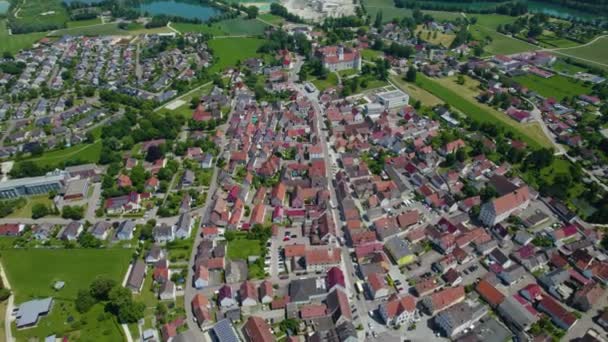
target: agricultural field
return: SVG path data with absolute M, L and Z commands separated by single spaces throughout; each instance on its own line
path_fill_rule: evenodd
M 14 54 L 21 50 L 31 48 L 33 44 L 45 36 L 45 33 L 40 32 L 24 34 L 13 35 L 9 35 L 6 24 L 6 20 L 0 20 L 0 53 L 9 52 Z
M 511 132 L 534 148 L 545 147 L 552 147 L 551 142 L 542 130 L 538 123 L 522 124 L 515 122 L 504 114 L 489 106 L 477 102 L 475 98 L 477 92 L 474 79 L 466 78 L 468 86 L 462 86 L 456 83 L 454 77 L 438 79 L 431 79 L 419 73 L 417 80 L 417 85 L 436 96 L 460 111 L 464 114 L 479 122 L 487 122 L 495 124 Z
M 591 90 L 591 87 L 586 85 L 581 81 L 577 81 L 567 77 L 559 75 L 555 75 L 549 78 L 544 78 L 530 74 L 528 75 L 514 77 L 514 81 L 515 81 L 521 84 L 545 97 L 553 97 L 560 101 L 565 97 L 569 97 L 584 94 L 589 94 Z
M 601 37 L 596 40 L 592 43 L 588 45 L 579 47 L 565 48 L 553 51 L 559 54 L 573 57 L 585 61 L 592 63 L 597 66 L 600 66 L 608 70 L 608 63 L 606 57 L 608 54 L 608 37 Z
M 211 67 L 210 71 L 215 72 L 223 70 L 228 67 L 236 65 L 238 61 L 243 61 L 251 57 L 262 56 L 257 50 L 264 43 L 264 39 L 253 38 L 234 37 L 230 38 L 222 38 L 214 39 L 209 42 L 209 47 L 213 52 L 216 59 L 215 64 Z
M 382 12 L 383 22 L 388 22 L 396 18 L 408 17 L 412 15 L 412 9 L 398 8 L 394 6 L 394 0 L 364 0 L 362 1 L 366 8 L 369 15 L 374 18 L 377 12 Z M 423 12 L 431 15 L 437 20 L 453 20 L 462 15 L 456 12 L 437 11 L 425 10 Z
M 568 63 L 564 58 L 558 58 L 557 61 L 550 67 L 555 71 L 573 75 L 579 72 L 585 72 L 588 70 L 587 69 L 580 66 Z
M 106 24 L 100 24 L 87 26 L 75 27 L 52 31 L 47 35 L 52 36 L 60 37 L 64 35 L 82 35 L 89 36 L 112 35 L 126 35 L 135 35 L 147 33 L 147 34 L 162 33 L 168 33 L 173 31 L 166 27 L 162 27 L 147 29 L 140 25 L 134 25 L 126 30 L 120 29 L 117 23 L 108 23 Z
M 511 54 L 529 51 L 537 50 L 538 47 L 517 39 L 499 33 L 494 29 L 477 24 L 470 26 L 470 31 L 474 39 L 483 41 L 484 40 L 490 40 L 491 42 L 484 47 L 486 55 L 503 54 Z

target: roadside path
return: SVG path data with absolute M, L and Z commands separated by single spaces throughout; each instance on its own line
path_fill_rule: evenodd
M 200 89 L 213 83 L 210 81 L 197 87 L 192 89 L 189 91 L 177 97 L 169 102 L 165 103 L 154 109 L 155 112 L 160 110 L 164 108 L 169 104 L 182 99 L 182 98 L 187 96 Z
M 14 296 L 11 292 L 11 294 L 7 300 L 7 304 L 5 313 L 4 322 L 5 328 L 4 326 L 5 332 L 5 341 L 10 342 L 14 341 L 14 338 L 12 336 L 11 325 L 12 319 L 11 321 L 11 316 L 13 311 L 14 301 Z M 0 265 L 0 276 L 3 282 L 4 287 L 10 290 L 11 288 L 7 277 L 4 270 L 4 266 Z

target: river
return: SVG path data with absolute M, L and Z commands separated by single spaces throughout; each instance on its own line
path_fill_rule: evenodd
M 203 21 L 223 12 L 219 9 L 208 5 L 200 4 L 190 1 L 164 0 L 160 0 L 158 1 L 148 1 L 142 2 L 139 6 L 139 10 L 143 13 L 147 13 L 152 16 L 162 14 L 190 19 L 198 19 Z

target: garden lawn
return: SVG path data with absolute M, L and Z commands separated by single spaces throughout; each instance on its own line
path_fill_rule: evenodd
M 502 113 L 491 107 L 476 101 L 475 97 L 477 93 L 470 85 L 476 83 L 471 78 L 465 77 L 466 80 L 470 87 L 458 85 L 453 77 L 438 79 L 431 79 L 419 73 L 417 79 L 417 85 L 433 94 L 471 118 L 481 123 L 488 122 L 504 128 L 506 131 L 510 131 L 517 137 L 528 143 L 532 147 L 552 147 L 551 143 L 537 123 L 527 124 L 521 124 L 509 118 L 506 114 Z
M 236 65 L 238 61 L 244 62 L 246 59 L 258 56 L 259 58 L 263 55 L 257 52 L 260 46 L 265 42 L 263 39 L 253 38 L 245 38 L 239 37 L 237 38 L 222 38 L 209 41 L 209 46 L 213 52 L 215 60 L 214 64 L 209 71 L 213 72 L 217 72 Z
M 15 294 L 15 302 L 19 303 L 32 298 L 50 296 L 70 301 L 74 300 L 78 290 L 87 288 L 94 279 L 100 276 L 111 278 L 120 283 L 124 277 L 133 253 L 131 249 L 114 248 L 102 249 L 44 249 L 15 249 L 2 251 L 0 259 L 5 270 L 10 284 Z M 51 286 L 58 280 L 65 281 L 65 287 L 57 293 Z
M 599 65 L 608 70 L 608 63 L 606 57 L 608 54 L 608 37 L 603 37 L 598 39 L 593 43 L 589 45 L 581 47 L 566 48 L 553 51 L 563 55 L 575 57 L 579 59 L 585 60 L 594 64 L 595 65 Z
M 45 33 L 40 32 L 24 34 L 13 35 L 9 35 L 6 25 L 6 20 L 0 20 L 0 53 L 9 52 L 14 54 L 21 50 L 31 48 L 33 44 L 45 36 Z
M 25 206 L 16 210 L 7 217 L 10 218 L 32 218 L 32 208 L 34 204 L 42 203 L 48 207 L 53 205 L 53 200 L 49 199 L 48 195 L 40 195 L 36 196 L 26 197 L 27 202 Z
M 361 53 L 362 59 L 370 61 L 372 61 L 379 57 L 382 57 L 383 53 L 383 52 L 370 49 L 363 49 Z
M 328 88 L 337 86 L 338 84 L 338 79 L 336 74 L 332 72 L 329 72 L 327 78 L 325 79 L 316 79 L 310 80 L 315 86 L 319 91 L 323 91 Z
M 248 256 L 262 256 L 262 247 L 259 240 L 251 240 L 247 239 L 244 235 L 238 235 L 234 240 L 228 242 L 227 253 L 228 258 L 232 260 L 237 260 L 239 259 L 247 261 Z
M 555 75 L 549 78 L 544 78 L 531 74 L 514 77 L 514 81 L 536 92 L 545 97 L 553 97 L 560 101 L 565 97 L 577 96 L 583 94 L 589 94 L 591 91 L 591 87 L 587 86 L 581 81 L 576 81 L 567 77 L 559 75 Z
M 101 140 L 98 140 L 91 144 L 80 144 L 68 148 L 46 152 L 41 155 L 43 156 L 25 159 L 24 160 L 32 161 L 40 166 L 60 166 L 65 162 L 69 161 L 72 162 L 76 161 L 81 164 L 92 163 L 97 163 L 100 157 L 102 146 Z

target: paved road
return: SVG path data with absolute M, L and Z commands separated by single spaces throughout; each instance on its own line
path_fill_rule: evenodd
M 206 339 L 205 335 L 195 321 L 193 313 L 190 304 L 197 292 L 193 285 L 194 269 L 194 265 L 198 246 L 203 239 L 197 226 L 197 230 L 195 235 L 193 248 L 190 258 L 186 286 L 184 290 L 184 303 L 187 319 L 188 328 L 192 331 L 197 341 L 202 341 Z M 203 207 L 195 211 L 201 218 L 201 224 L 208 224 L 209 212 L 213 203 L 213 199 L 217 190 L 218 185 L 217 178 L 220 169 L 214 166 L 214 171 L 207 194 L 207 198 Z M 218 155 L 220 156 L 224 153 L 225 142 L 222 140 L 219 144 L 220 150 Z M 226 122 L 229 123 L 235 105 L 234 101 Z M 227 124 L 225 124 L 217 128 L 225 131 Z

